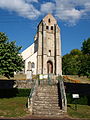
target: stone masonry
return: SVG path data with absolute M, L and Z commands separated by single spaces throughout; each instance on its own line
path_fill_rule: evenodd
M 39 74 L 43 74 L 52 73 L 56 75 L 62 75 L 62 71 L 61 58 L 61 44 L 60 29 L 57 23 L 57 22 L 54 17 L 50 14 L 48 14 L 40 23 L 38 26 L 37 38 L 38 42 L 37 60 L 37 73 Z

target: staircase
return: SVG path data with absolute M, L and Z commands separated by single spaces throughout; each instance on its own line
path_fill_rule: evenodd
M 46 81 L 43 85 L 41 84 L 38 86 L 36 91 L 34 97 L 32 104 L 32 115 L 40 117 L 56 117 L 54 118 L 59 117 L 63 117 L 66 113 L 66 112 L 63 108 L 61 96 L 60 91 L 59 84 L 55 82 L 53 82 L 55 83 L 50 85 L 46 84 L 45 85 Z
M 58 90 L 57 85 L 51 85 L 53 86 L 47 85 L 49 86 L 39 86 L 37 91 L 35 101 L 33 105 L 33 115 L 40 116 L 52 117 L 51 116 L 53 117 L 58 116 L 56 117 L 63 115 L 63 112 L 65 111 L 61 110 L 60 102 L 59 101 Z

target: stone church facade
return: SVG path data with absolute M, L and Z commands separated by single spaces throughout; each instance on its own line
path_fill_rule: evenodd
M 24 71 L 26 75 L 27 73 L 27 71 L 31 71 L 33 75 L 34 74 L 49 74 L 62 75 L 62 66 L 61 49 L 61 42 L 60 29 L 55 18 L 50 14 L 49 14 L 43 18 L 39 24 L 37 28 L 37 32 L 35 37 L 34 38 L 34 42 L 31 46 L 24 50 L 21 54 L 23 58 L 23 59 L 25 62 L 25 69 Z

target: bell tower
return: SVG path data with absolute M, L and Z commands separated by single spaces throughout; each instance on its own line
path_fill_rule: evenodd
M 38 26 L 37 37 L 38 43 L 37 58 L 37 74 L 49 74 L 47 73 L 58 75 L 62 75 L 62 69 L 61 54 L 61 42 L 60 29 L 55 18 L 50 14 L 48 14 L 48 15 L 44 17 L 42 21 L 40 22 Z

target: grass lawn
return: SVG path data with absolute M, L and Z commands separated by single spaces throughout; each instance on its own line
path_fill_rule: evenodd
M 73 118 L 90 118 L 90 106 L 86 105 L 77 105 L 77 112 L 75 109 L 75 105 L 73 104 L 69 104 L 68 107 L 68 115 Z
M 13 98 L 3 98 L 1 99 L 0 97 L 0 117 L 8 117 L 12 118 L 10 117 L 15 117 L 19 118 L 20 117 L 24 117 L 30 115 L 29 112 L 28 112 L 26 107 L 27 99 L 26 97 L 17 97 Z M 90 106 L 84 105 L 77 105 L 77 112 L 75 109 L 75 105 L 73 104 L 69 104 L 68 107 L 68 113 L 69 117 L 76 118 L 90 118 Z
M 0 97 L 0 117 L 22 117 L 27 115 L 28 114 L 26 106 L 27 100 L 27 98 L 25 97 L 17 97 L 13 98 L 3 98 L 1 99 Z

